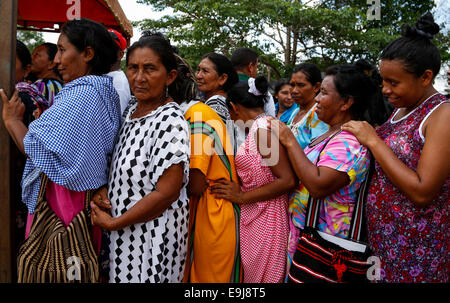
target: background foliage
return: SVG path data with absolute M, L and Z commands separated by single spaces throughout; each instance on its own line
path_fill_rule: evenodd
M 368 4 L 366 0 L 244 0 L 233 1 L 213 0 L 138 0 L 138 2 L 151 5 L 154 10 L 161 11 L 169 8 L 174 12 L 156 20 L 146 19 L 135 23 L 143 30 L 148 29 L 164 33 L 179 49 L 181 54 L 195 67 L 203 55 L 209 52 L 218 52 L 229 56 L 235 48 L 242 46 L 252 47 L 261 54 L 260 60 L 263 64 L 262 71 L 274 78 L 286 77 L 295 65 L 303 61 L 315 62 L 323 69 L 331 64 L 340 63 L 351 63 L 363 57 L 375 64 L 382 49 L 391 41 L 399 36 L 401 25 L 412 24 L 424 13 L 431 10 L 435 5 L 433 0 L 404 1 L 400 0 L 381 1 L 381 20 L 367 21 Z M 449 33 L 441 33 L 434 39 L 441 51 L 443 62 L 448 63 L 450 59 L 449 47 L 450 43 Z

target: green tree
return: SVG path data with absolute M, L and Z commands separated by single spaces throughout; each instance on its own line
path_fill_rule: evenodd
M 30 54 L 34 49 L 34 48 L 41 44 L 45 43 L 42 32 L 33 31 L 19 30 L 18 29 L 16 38 L 24 43 L 30 51 Z
M 389 42 L 399 36 L 400 28 L 405 23 L 413 24 L 424 13 L 434 7 L 434 0 L 408 1 L 395 0 L 389 1 L 381 1 L 381 20 L 367 20 L 368 5 L 366 0 L 325 0 L 321 1 L 305 0 L 244 0 L 232 1 L 210 0 L 138 0 L 138 2 L 148 4 L 158 11 L 171 8 L 174 14 L 166 15 L 158 20 L 143 20 L 136 23 L 143 30 L 148 29 L 161 31 L 177 45 L 181 53 L 193 66 L 197 65 L 203 54 L 214 51 L 229 55 L 236 47 L 247 46 L 256 49 L 261 53 L 261 62 L 268 67 L 275 78 L 286 76 L 296 64 L 302 61 L 313 61 L 323 68 L 336 63 L 351 63 L 363 57 L 375 63 L 380 52 Z M 441 47 L 443 61 L 449 61 L 449 36 L 447 32 L 436 37 L 436 43 Z

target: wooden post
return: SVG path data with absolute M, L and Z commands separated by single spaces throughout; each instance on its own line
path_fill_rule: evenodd
M 0 282 L 11 282 L 12 278 L 13 265 L 12 252 L 12 214 L 11 210 L 12 206 L 11 191 L 11 140 L 9 135 L 0 116 Z M 15 82 L 16 39 L 17 15 L 17 0 L 2 0 L 0 3 L 0 32 L 3 36 L 0 40 L 0 87 L 5 90 L 8 96 L 12 94 Z

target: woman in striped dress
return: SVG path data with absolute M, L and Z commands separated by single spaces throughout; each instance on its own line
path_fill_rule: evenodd
M 240 237 L 240 248 L 243 271 L 243 283 L 282 283 L 285 275 L 286 257 L 286 248 L 289 232 L 287 211 L 288 193 L 296 185 L 296 178 L 289 164 L 286 152 L 280 145 L 277 139 L 266 128 L 271 118 L 264 113 L 264 103 L 266 99 L 268 86 L 267 80 L 263 77 L 259 77 L 248 82 L 242 82 L 234 86 L 228 93 L 227 102 L 232 120 L 242 120 L 250 129 L 246 140 L 238 149 L 235 159 L 236 168 L 241 184 L 240 189 L 237 184 L 223 180 L 217 180 L 215 185 L 211 186 L 211 191 L 218 198 L 223 198 L 241 204 Z

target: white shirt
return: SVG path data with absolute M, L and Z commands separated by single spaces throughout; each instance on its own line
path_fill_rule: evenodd
M 119 70 L 115 71 L 110 71 L 107 75 L 113 78 L 113 84 L 120 98 L 120 102 L 121 116 L 128 105 L 128 104 L 131 98 L 131 94 L 129 85 L 128 80 L 126 76 L 123 71 Z
M 275 118 L 276 117 L 276 113 L 275 104 L 272 95 L 269 94 L 269 98 L 268 99 L 264 105 L 264 110 L 266 114 L 267 115 L 271 116 Z

